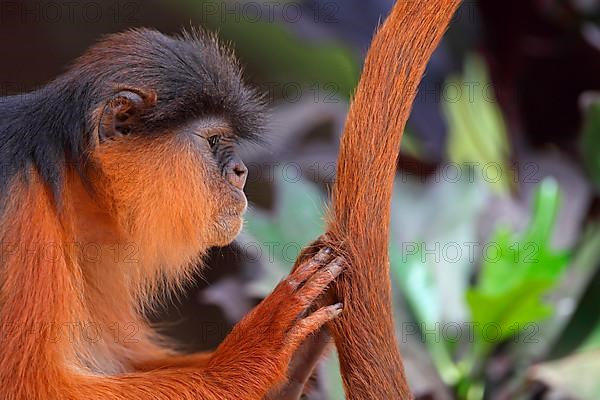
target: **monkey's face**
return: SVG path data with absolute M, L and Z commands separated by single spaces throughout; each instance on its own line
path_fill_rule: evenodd
M 103 206 L 119 228 L 120 232 L 142 250 L 147 262 L 174 263 L 186 263 L 208 247 L 225 245 L 231 242 L 241 230 L 247 203 L 243 190 L 248 170 L 236 154 L 236 136 L 222 118 L 206 118 L 149 134 L 139 131 L 136 119 L 145 100 L 140 94 L 127 91 L 118 93 L 113 104 L 108 104 L 99 115 L 98 142 L 92 155 L 96 172 L 92 182 Z
M 247 201 L 243 190 L 248 174 L 248 170 L 237 153 L 237 138 L 223 121 L 217 118 L 210 118 L 197 121 L 181 131 L 184 137 L 192 139 L 201 158 L 199 162 L 204 170 L 208 188 L 207 195 L 212 213 L 205 239 L 212 245 L 224 245 L 230 243 L 242 229 L 243 215 L 247 207 Z

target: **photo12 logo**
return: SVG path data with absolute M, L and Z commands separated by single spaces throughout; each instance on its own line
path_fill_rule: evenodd
M 341 8 L 338 2 L 320 2 L 309 9 L 296 2 L 282 1 L 278 2 L 272 1 L 214 1 L 212 2 L 201 2 L 201 17 L 224 24 L 229 23 L 252 23 L 265 22 L 272 23 L 277 22 L 296 23 L 304 18 L 308 18 L 317 23 L 334 23 L 338 21 L 337 16 Z

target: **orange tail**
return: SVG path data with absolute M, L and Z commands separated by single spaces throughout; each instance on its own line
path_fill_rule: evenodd
M 405 378 L 396 340 L 391 308 L 388 249 L 391 197 L 402 135 L 420 81 L 429 58 L 441 39 L 461 0 L 406 0 L 397 2 L 388 18 L 374 38 L 346 124 L 340 150 L 337 180 L 333 190 L 333 206 L 329 221 L 329 238 L 335 247 L 339 247 L 345 252 L 351 268 L 338 285 L 339 294 L 345 304 L 345 311 L 332 328 L 339 354 L 343 378 L 348 399 L 406 399 L 411 397 Z

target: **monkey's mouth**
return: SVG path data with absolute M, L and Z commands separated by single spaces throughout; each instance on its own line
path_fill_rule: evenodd
M 219 203 L 218 216 L 217 215 L 212 245 L 219 246 L 223 246 L 232 242 L 242 230 L 244 222 L 243 216 L 247 208 L 247 201 L 244 192 L 238 189 L 229 193 L 220 199 Z
M 231 217 L 241 217 L 246 213 L 248 202 L 245 193 L 240 189 L 232 187 L 232 190 L 230 194 L 230 199 L 225 204 L 227 205 L 222 209 L 223 215 Z

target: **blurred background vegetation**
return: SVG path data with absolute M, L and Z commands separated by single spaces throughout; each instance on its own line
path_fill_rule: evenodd
M 391 265 L 397 333 L 411 386 L 417 399 L 600 399 L 600 390 L 600 2 L 596 0 L 465 0 L 442 44 L 431 59 L 404 138 L 392 211 Z M 234 47 L 245 68 L 248 80 L 265 92 L 272 108 L 267 145 L 243 149 L 250 172 L 247 192 L 251 205 L 244 233 L 234 245 L 212 251 L 207 268 L 183 297 L 152 318 L 191 350 L 213 349 L 236 322 L 288 272 L 301 248 L 321 233 L 329 188 L 334 178 L 337 147 L 348 106 L 373 32 L 392 6 L 392 0 L 291 0 L 265 1 L 187 0 L 67 1 L 1 0 L 0 5 L 0 95 L 32 90 L 53 78 L 101 35 L 139 26 L 153 27 L 167 33 L 180 32 L 182 28 L 201 25 L 215 31 Z M 310 399 L 344 399 L 334 353 L 320 367 Z

